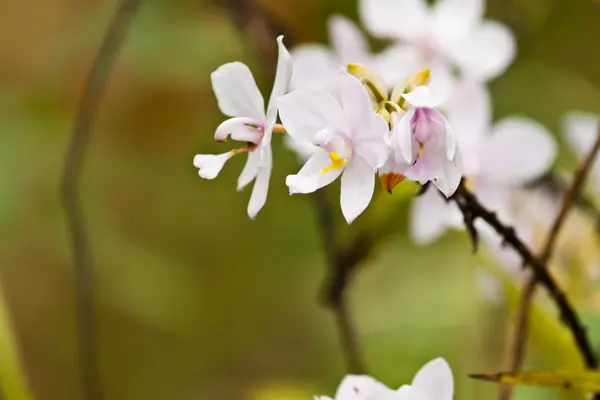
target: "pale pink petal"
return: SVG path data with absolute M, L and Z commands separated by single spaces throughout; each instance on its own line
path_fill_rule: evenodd
M 269 187 L 269 183 L 272 167 L 271 151 L 270 146 L 265 149 L 264 155 L 266 158 L 266 162 L 261 165 L 258 170 L 250 199 L 247 210 L 248 214 L 251 219 L 255 218 L 257 214 L 263 207 L 266 201 Z
M 357 137 L 355 141 L 354 151 L 364 159 L 374 171 L 384 165 L 387 159 L 390 148 L 387 139 L 388 129 L 388 124 L 380 115 L 370 111 L 368 117 L 368 122 L 363 130 Z
M 490 129 L 491 115 L 491 104 L 489 92 L 485 84 L 472 79 L 463 78 L 456 85 L 452 103 L 448 104 L 446 116 L 456 135 L 457 140 L 464 156 L 466 148 L 477 150 L 482 136 L 488 134 Z
M 250 151 L 248 155 L 246 163 L 238 179 L 237 186 L 237 190 L 240 191 L 248 184 L 255 179 L 257 174 L 258 174 L 260 155 L 257 151 Z
M 340 15 L 334 15 L 329 18 L 328 23 L 330 39 L 333 47 L 342 64 L 355 63 L 359 63 L 364 62 L 368 52 L 368 44 L 363 34 L 357 26 L 349 19 Z
M 296 153 L 302 162 L 306 162 L 315 152 L 319 148 L 310 142 L 295 140 L 290 135 L 285 135 L 284 139 L 284 143 L 286 147 Z
M 442 93 L 435 93 L 430 87 L 426 86 L 420 86 L 408 93 L 402 95 L 403 98 L 414 107 L 428 107 L 433 108 L 438 106 L 443 100 Z
M 429 362 L 418 371 L 413 380 L 411 386 L 419 400 L 453 400 L 454 388 L 453 375 L 449 365 L 443 358 L 438 358 Z
M 369 129 L 371 122 L 371 115 L 374 114 L 369 96 L 363 84 L 356 78 L 348 74 L 344 74 L 339 79 L 341 87 L 341 92 L 342 106 L 346 119 L 349 123 L 349 129 L 346 133 L 350 135 L 350 139 L 354 139 L 360 135 L 369 135 L 369 132 L 364 132 L 365 127 Z
M 290 86 L 294 89 L 314 87 L 319 88 L 329 84 L 335 77 L 339 69 L 343 68 L 341 63 L 332 51 L 323 45 L 311 44 L 303 44 L 295 47 L 291 52 L 293 63 L 293 71 Z
M 492 21 L 486 21 L 473 30 L 464 38 L 446 46 L 449 53 L 459 65 L 464 74 L 473 78 L 485 81 L 492 79 L 502 74 L 511 63 L 516 55 L 516 49 L 515 38 L 512 32 L 505 26 L 499 23 Z
M 287 92 L 290 82 L 292 74 L 292 70 L 293 64 L 292 59 L 283 42 L 283 36 L 280 35 L 277 39 L 278 49 L 278 59 L 275 79 L 268 105 L 265 126 L 265 134 L 263 140 L 264 145 L 269 145 L 271 141 L 272 129 L 267 129 L 270 127 L 276 122 L 277 114 L 277 99 L 282 96 Z
M 413 139 L 411 123 L 414 115 L 414 111 L 410 111 L 404 115 L 392 130 L 390 135 L 391 147 L 394 152 L 401 155 L 407 163 L 411 164 L 417 151 L 416 147 L 416 143 Z M 397 156 L 395 160 L 399 161 Z
M 576 111 L 568 114 L 563 118 L 563 134 L 565 138 L 571 146 L 577 153 L 582 158 L 590 151 L 597 136 L 600 122 L 600 116 L 589 113 Z M 600 191 L 600 159 L 596 159 L 592 170 L 594 181 L 594 186 L 597 192 Z
M 335 400 L 361 400 L 366 399 L 369 394 L 388 389 L 385 385 L 370 377 L 365 375 L 347 375 L 342 381 L 336 392 Z
M 394 87 L 394 85 L 419 70 L 424 68 L 421 62 L 419 52 L 417 47 L 412 45 L 402 43 L 398 43 L 393 45 L 389 46 L 380 53 L 373 56 L 371 61 L 372 69 L 385 83 L 388 89 Z
M 374 190 L 375 178 L 374 172 L 370 166 L 360 156 L 355 155 L 344 170 L 341 183 L 341 194 L 340 199 L 342 212 L 349 225 L 366 209 L 372 198 Z
M 513 184 L 522 184 L 535 179 L 550 169 L 557 155 L 557 146 L 555 140 L 544 126 L 528 118 L 512 117 L 503 120 L 496 124 L 490 137 L 482 146 L 481 154 L 482 160 L 482 169 L 481 173 L 488 177 L 503 182 Z
M 336 168 L 325 173 L 321 173 L 323 169 L 331 165 L 331 160 L 328 153 L 321 148 L 317 148 L 314 154 L 308 160 L 296 175 L 288 175 L 286 178 L 286 184 L 289 188 L 290 194 L 301 193 L 311 193 L 332 182 L 341 174 L 342 169 Z
M 215 92 L 220 110 L 226 115 L 233 117 L 248 117 L 260 121 L 265 121 L 264 101 L 251 72 L 247 66 L 240 62 L 231 62 L 221 66 L 211 74 L 211 80 L 214 93 Z
M 332 95 L 322 90 L 310 89 L 299 89 L 279 98 L 279 113 L 281 120 L 286 128 L 288 133 L 297 140 L 312 141 L 318 132 L 326 128 L 336 129 L 342 132 L 347 131 L 347 124 L 346 117 L 339 104 Z
M 410 216 L 410 234 L 416 244 L 421 245 L 427 245 L 439 238 L 448 228 L 447 217 L 451 212 L 451 206 L 437 191 L 430 187 L 426 192 L 419 196 L 415 197 L 412 206 Z
M 229 152 L 216 155 L 200 154 L 196 155 L 193 160 L 193 165 L 199 169 L 198 173 L 201 178 L 208 179 L 212 179 L 216 178 L 224 166 L 224 165 L 232 156 L 232 152 Z
M 428 23 L 428 7 L 425 0 L 359 0 L 359 14 L 363 23 L 369 32 L 375 36 L 387 38 L 413 40 L 423 36 L 427 29 Z
M 437 0 L 434 4 L 432 11 L 433 16 L 432 23 L 435 37 L 440 41 L 461 39 L 468 35 L 473 28 L 479 23 L 484 11 L 484 0 Z

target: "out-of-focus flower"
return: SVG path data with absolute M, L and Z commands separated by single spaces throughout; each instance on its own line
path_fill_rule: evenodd
M 454 391 L 453 374 L 447 362 L 442 358 L 438 358 L 429 362 L 418 371 L 410 385 L 403 385 L 397 390 L 390 389 L 381 383 L 367 376 L 360 376 L 352 375 L 346 376 L 340 385 L 335 396 L 335 400 L 448 400 L 452 400 Z M 331 398 L 325 396 L 314 398 L 317 400 L 332 400 Z
M 343 214 L 349 224 L 364 211 L 371 199 L 374 191 L 375 173 L 386 161 L 388 149 L 387 137 L 388 125 L 381 116 L 373 112 L 368 94 L 362 84 L 355 78 L 345 73 L 336 78 L 339 88 L 339 100 L 325 90 L 311 89 L 299 89 L 288 94 L 279 100 L 280 117 L 290 136 L 295 140 L 311 143 L 319 147 L 296 175 L 289 175 L 286 180 L 291 193 L 311 193 L 335 180 L 338 176 L 342 175 L 340 202 Z
M 507 223 L 513 220 L 509 196 L 511 188 L 516 188 L 538 177 L 549 170 L 557 154 L 557 146 L 550 133 L 540 124 L 530 119 L 522 117 L 508 117 L 490 127 L 490 104 L 488 92 L 483 84 L 470 80 L 463 80 L 459 85 L 454 101 L 447 113 L 450 124 L 456 133 L 456 139 L 469 185 L 484 205 L 498 213 L 499 217 Z M 426 244 L 434 240 L 450 227 L 463 228 L 462 216 L 454 204 L 447 202 L 434 191 L 429 190 L 415 199 L 410 222 L 411 235 L 418 244 Z
M 563 134 L 569 143 L 581 158 L 587 154 L 591 149 L 597 136 L 600 122 L 600 116 L 590 113 L 578 111 L 574 111 L 566 115 L 563 119 Z M 596 194 L 600 194 L 600 159 L 596 159 L 592 169 L 593 185 Z
M 402 158 L 410 167 L 403 173 L 407 178 L 424 184 L 430 180 L 447 198 L 454 193 L 460 182 L 462 174 L 462 169 L 460 165 L 460 157 L 453 131 L 445 117 L 436 108 L 439 102 L 427 86 L 421 86 L 401 96 L 408 102 L 408 111 L 392 130 L 390 142 L 397 162 Z
M 360 0 L 359 13 L 366 28 L 377 37 L 396 39 L 402 41 L 386 51 L 392 60 L 403 60 L 402 65 L 410 65 L 413 70 L 427 67 L 433 69 L 441 68 L 449 70 L 453 66 L 458 66 L 463 74 L 476 79 L 485 81 L 499 76 L 513 60 L 515 53 L 515 40 L 513 34 L 503 25 L 497 22 L 483 19 L 485 0 L 437 0 L 433 6 L 428 6 L 426 0 Z
M 216 141 L 226 141 L 229 136 L 234 140 L 248 143 L 245 147 L 216 155 L 197 154 L 192 162 L 199 170 L 199 176 L 206 179 L 215 179 L 225 164 L 233 155 L 243 152 L 248 152 L 248 158 L 245 166 L 238 179 L 237 188 L 241 190 L 252 181 L 255 180 L 247 211 L 250 218 L 254 218 L 266 202 L 272 165 L 271 138 L 277 116 L 276 99 L 286 93 L 292 74 L 292 63 L 291 58 L 283 43 L 283 36 L 277 38 L 279 55 L 275 80 L 266 112 L 263 98 L 248 67 L 244 63 L 236 62 L 224 64 L 211 74 L 212 85 L 221 111 L 231 118 L 223 122 L 216 130 L 214 137 Z
M 414 63 L 407 65 L 404 59 L 398 58 L 395 50 L 391 52 L 385 51 L 379 54 L 370 53 L 367 41 L 360 29 L 350 20 L 340 15 L 332 15 L 328 20 L 329 39 L 332 47 L 319 44 L 301 44 L 290 50 L 294 61 L 294 73 L 291 84 L 293 89 L 310 87 L 327 88 L 335 79 L 340 70 L 345 70 L 347 64 L 354 63 L 365 65 L 381 76 L 386 85 L 390 87 L 403 76 L 413 72 Z

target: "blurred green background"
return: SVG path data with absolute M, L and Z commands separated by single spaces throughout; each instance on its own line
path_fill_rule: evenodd
M 234 157 L 216 181 L 201 180 L 192 164 L 193 154 L 223 152 L 227 145 L 212 142 L 212 134 L 222 118 L 211 90 L 209 73 L 225 62 L 239 60 L 250 65 L 265 93 L 271 83 L 250 36 L 240 34 L 226 7 L 204 0 L 147 0 L 137 14 L 103 100 L 86 163 L 81 190 L 95 262 L 101 371 L 107 399 L 265 399 L 311 399 L 313 394 L 332 394 L 346 371 L 332 316 L 317 300 L 327 272 L 311 197 L 288 196 L 284 176 L 297 170 L 297 159 L 277 141 L 275 169 L 267 204 L 254 222 L 245 215 L 249 190 L 237 194 L 234 186 L 245 157 Z M 37 399 L 56 400 L 79 399 L 73 268 L 64 216 L 59 200 L 59 182 L 68 136 L 84 79 L 116 2 L 92 0 L 3 0 L 0 15 L 0 280 L 26 374 Z M 503 346 L 510 327 L 511 302 L 484 302 L 474 283 L 476 268 L 485 262 L 473 256 L 466 236 L 454 232 L 428 248 L 414 247 L 407 233 L 408 202 L 394 222 L 396 233 L 387 237 L 361 268 L 351 286 L 350 304 L 370 374 L 394 387 L 407 382 L 426 361 L 443 355 L 455 370 L 456 399 L 495 398 L 497 388 L 492 384 L 470 381 L 466 373 L 500 370 L 504 364 Z M 506 74 L 491 84 L 496 119 L 514 113 L 535 117 L 560 138 L 560 117 L 570 109 L 600 111 L 600 2 L 585 0 L 489 0 L 487 15 L 507 24 L 518 36 L 518 57 Z M 265 0 L 258 3 L 285 27 L 295 42 L 326 41 L 326 17 L 335 12 L 356 19 L 356 2 L 344 0 Z M 578 366 L 578 359 L 551 310 L 537 320 L 528 365 L 543 368 Z M 600 306 L 596 300 L 584 308 L 594 344 L 600 344 L 600 325 L 594 316 Z M 564 394 L 540 389 L 518 389 L 518 399 L 550 398 Z M 563 145 L 558 166 L 569 170 L 576 158 Z M 514 287 L 506 284 L 506 292 L 514 298 Z M 334 200 L 338 189 L 335 184 L 330 191 Z

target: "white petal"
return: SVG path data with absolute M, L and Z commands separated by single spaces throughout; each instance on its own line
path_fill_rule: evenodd
M 482 174 L 506 183 L 519 184 L 535 179 L 550 169 L 556 157 L 557 151 L 556 143 L 546 128 L 540 124 L 528 118 L 512 117 L 503 120 L 496 124 L 490 137 L 482 146 Z
M 216 178 L 222 169 L 224 165 L 232 156 L 232 152 L 228 152 L 217 155 L 213 155 L 199 154 L 195 156 L 193 161 L 193 165 L 199 169 L 198 173 L 200 177 L 207 179 L 212 179 Z
M 341 67 L 341 63 L 332 51 L 323 45 L 311 44 L 304 44 L 295 47 L 291 52 L 293 63 L 293 69 L 292 78 L 290 86 L 294 89 L 313 87 L 320 88 L 330 82 L 337 73 L 337 69 Z
M 460 39 L 466 36 L 476 25 L 482 17 L 484 10 L 484 0 L 437 0 L 433 8 L 433 22 L 435 36 L 443 41 L 449 38 L 456 39 Z
M 283 36 L 280 35 L 277 39 L 278 49 L 278 58 L 277 67 L 274 84 L 270 97 L 267 112 L 266 122 L 265 125 L 268 126 L 276 121 L 277 113 L 277 99 L 285 94 L 288 89 L 292 75 L 293 66 L 292 59 L 283 42 Z M 268 143 L 270 143 L 270 136 L 265 135 L 264 140 Z
M 320 147 L 315 152 L 296 175 L 288 175 L 286 178 L 286 184 L 289 188 L 290 194 L 301 193 L 311 193 L 332 182 L 341 174 L 342 170 L 337 168 L 329 171 L 323 174 L 321 171 L 331 165 L 331 160 L 328 153 Z
M 364 159 L 374 171 L 382 166 L 386 163 L 390 147 L 387 139 L 388 131 L 388 125 L 385 121 L 382 116 L 374 112 L 370 111 L 368 117 L 369 122 L 357 137 L 355 141 L 354 151 Z
M 248 153 L 247 161 L 238 179 L 237 186 L 237 190 L 240 191 L 257 176 L 259 167 L 260 154 L 256 150 Z
M 371 62 L 373 65 L 372 69 L 380 76 L 387 86 L 387 88 L 391 88 L 400 81 L 424 67 L 421 63 L 419 52 L 417 47 L 409 44 L 402 43 L 398 43 L 388 47 L 378 54 L 373 56 Z
M 435 93 L 427 86 L 420 86 L 410 92 L 402 95 L 402 97 L 407 101 L 414 107 L 426 107 L 435 108 L 441 103 L 442 99 L 440 95 Z
M 363 62 L 368 53 L 368 45 L 364 36 L 357 26 L 349 19 L 340 15 L 332 15 L 328 21 L 329 33 L 331 42 L 342 64 L 355 63 Z
M 268 147 L 265 152 L 267 160 L 263 166 L 259 167 L 258 171 L 248 206 L 247 211 L 250 218 L 254 219 L 259 211 L 262 209 L 266 201 L 269 187 L 269 183 L 272 167 L 272 160 L 270 147 Z
M 485 84 L 471 79 L 463 78 L 456 85 L 452 102 L 447 106 L 448 110 L 446 114 L 448 120 L 456 133 L 457 140 L 461 146 L 464 145 L 469 146 L 473 143 L 478 143 L 482 135 L 486 134 L 490 128 L 491 114 L 491 104 L 489 92 Z
M 462 176 L 462 168 L 460 151 L 457 149 L 454 160 L 443 159 L 442 171 L 432 183 L 448 198 L 454 194 L 460 183 Z
M 358 135 L 363 134 L 362 130 L 366 127 L 368 129 L 371 123 L 371 116 L 373 113 L 371 102 L 368 94 L 364 86 L 359 80 L 348 74 L 344 74 L 340 79 L 341 87 L 341 91 L 342 107 L 347 120 L 349 123 L 349 131 L 344 132 L 352 137 L 349 138 L 354 140 Z
M 237 141 L 250 142 L 257 144 L 261 142 L 263 136 L 260 131 L 247 125 L 263 126 L 264 121 L 258 121 L 252 118 L 240 117 L 235 117 L 226 120 L 218 126 L 215 132 L 214 139 L 218 141 L 224 141 L 231 135 L 232 139 Z
M 373 171 L 369 165 L 358 155 L 354 155 L 352 159 L 346 167 L 342 176 L 340 201 L 343 214 L 348 224 L 352 223 L 366 208 L 370 202 L 372 198 L 374 190 L 375 176 Z
M 240 62 L 231 62 L 221 66 L 211 74 L 212 86 L 218 101 L 219 109 L 226 115 L 233 117 L 249 117 L 263 122 L 265 118 L 264 105 L 264 100 L 255 82 L 253 75 L 247 66 Z
M 412 133 L 411 120 L 414 114 L 412 111 L 404 115 L 391 132 L 391 142 L 392 148 L 395 152 L 399 152 L 407 163 L 412 163 L 414 159 L 414 150 L 413 148 L 415 144 Z
M 515 38 L 512 32 L 505 26 L 499 23 L 492 21 L 486 21 L 464 38 L 449 45 L 447 51 L 453 56 L 465 75 L 484 81 L 492 79 L 502 74 L 514 59 L 516 52 Z
M 288 135 L 284 135 L 284 145 L 291 150 L 296 153 L 302 162 L 305 162 L 317 151 L 318 147 L 309 142 L 296 140 Z
M 446 133 L 446 156 L 449 161 L 453 161 L 455 157 L 457 150 L 457 142 L 454 131 L 452 127 L 445 117 L 442 115 L 444 122 Z
M 443 358 L 438 358 L 429 362 L 418 371 L 412 382 L 412 389 L 416 392 L 418 400 L 452 400 L 454 391 L 453 375 L 449 365 Z
M 423 35 L 426 30 L 428 23 L 428 7 L 425 0 L 359 0 L 359 14 L 363 23 L 369 31 L 375 36 L 388 38 L 405 39 L 415 39 Z
M 371 393 L 379 391 L 389 390 L 385 385 L 370 377 L 365 375 L 346 375 L 337 390 L 335 398 L 338 400 L 354 400 L 365 399 Z
M 450 204 L 441 196 L 437 190 L 433 190 L 433 188 L 429 188 L 426 192 L 419 196 L 415 197 L 412 205 L 410 217 L 410 234 L 416 244 L 421 245 L 427 245 L 439 238 L 448 229 L 447 218 L 451 210 Z
M 347 128 L 346 118 L 339 104 L 332 95 L 322 90 L 310 89 L 299 89 L 279 98 L 279 113 L 281 120 L 286 128 L 288 133 L 297 140 L 312 141 L 318 132 L 326 128 L 336 129 L 342 132 L 347 132 Z
M 600 121 L 600 117 L 591 113 L 581 112 L 577 111 L 568 114 L 562 119 L 564 136 L 571 145 L 577 152 L 581 156 L 585 155 L 590 150 L 596 138 Z

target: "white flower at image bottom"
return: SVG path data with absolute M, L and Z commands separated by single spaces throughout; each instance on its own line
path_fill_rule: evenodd
M 453 374 L 449 365 L 443 358 L 438 358 L 429 362 L 418 371 L 410 385 L 402 385 L 397 390 L 393 390 L 374 379 L 370 377 L 362 375 L 349 375 L 345 377 L 338 388 L 334 400 L 452 400 L 454 392 Z M 325 396 L 317 396 L 314 400 L 333 400 L 332 398 Z

